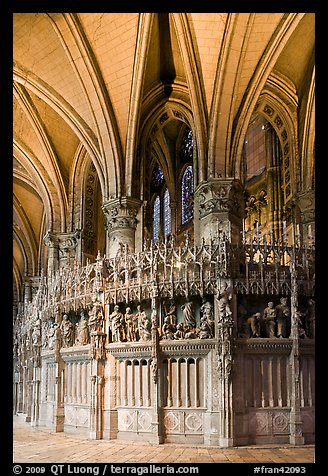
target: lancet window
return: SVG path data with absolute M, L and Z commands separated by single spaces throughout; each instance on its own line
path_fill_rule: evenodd
M 171 218 L 170 201 L 170 197 L 169 192 L 167 187 L 166 189 L 163 198 L 163 211 L 164 231 L 164 237 L 166 237 L 170 234 L 171 230 Z
M 182 204 L 181 202 L 182 208 L 182 224 L 188 223 L 193 217 L 193 200 L 194 194 L 193 179 L 193 175 L 192 166 L 187 166 L 183 174 L 182 179 L 181 186 Z
M 166 237 L 171 233 L 171 219 L 170 196 L 168 188 L 167 189 L 165 178 L 162 170 L 158 164 L 155 164 L 153 169 L 151 187 L 153 194 L 152 221 L 153 219 L 153 239 L 156 243 L 161 236 Z

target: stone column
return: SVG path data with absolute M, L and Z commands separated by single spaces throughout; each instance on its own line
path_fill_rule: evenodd
M 91 393 L 90 416 L 90 422 L 89 435 L 91 439 L 102 439 L 104 427 L 103 422 L 103 411 L 104 401 L 103 397 L 104 389 L 104 366 L 102 361 L 94 359 L 91 362 Z
M 69 374 L 68 369 L 70 364 L 66 361 L 66 366 L 60 352 L 62 343 L 60 325 L 62 318 L 59 311 L 59 307 L 57 305 L 55 316 L 56 329 L 55 332 L 55 343 L 53 351 L 53 376 L 55 381 L 54 390 L 54 404 L 52 428 L 55 432 L 60 432 L 64 431 L 64 421 L 65 417 L 64 406 L 64 377 L 66 380 L 66 388 L 69 389 L 69 384 L 68 380 Z M 67 400 L 69 400 L 67 394 Z
M 158 322 L 158 316 L 157 311 L 159 307 L 158 296 L 158 291 L 155 285 L 152 291 L 151 306 L 152 310 L 151 321 L 152 326 L 151 329 L 153 350 L 152 348 L 152 357 L 150 366 L 151 376 L 153 384 L 153 394 L 152 398 L 153 410 L 154 411 L 152 421 L 152 439 L 155 443 L 160 444 L 164 442 L 163 425 L 163 417 L 161 403 L 160 387 L 161 377 L 161 368 L 159 354 L 159 345 Z
M 32 301 L 32 284 L 31 277 L 27 276 L 26 276 L 24 280 L 24 302 L 27 307 L 28 303 Z
M 64 372 L 64 363 L 62 359 L 55 363 L 54 371 L 55 375 L 55 389 L 54 402 L 53 425 L 53 430 L 56 432 L 60 432 L 64 431 L 64 420 L 65 416 L 64 407 L 63 382 Z
M 77 255 L 78 245 L 81 239 L 81 234 L 79 230 L 78 231 L 65 233 L 66 232 L 52 232 L 48 231 L 45 236 L 44 239 L 45 244 L 48 246 L 48 275 L 52 274 L 60 267 L 67 265 L 71 265 Z
M 31 421 L 32 409 L 33 388 L 33 382 L 32 380 L 28 380 L 27 385 L 28 383 L 28 396 L 27 407 L 26 418 L 26 422 L 30 422 Z
M 199 184 L 195 191 L 195 217 L 199 215 L 199 231 L 195 234 L 201 242 L 203 239 L 207 242 L 224 234 L 226 239 L 234 243 L 239 243 L 241 239 L 242 222 L 244 206 L 243 189 L 239 180 L 231 178 L 212 178 L 207 181 Z
M 104 435 L 103 435 L 105 439 L 116 439 L 118 431 L 118 414 L 116 406 L 120 404 L 119 400 L 118 395 L 120 391 L 120 382 L 117 370 L 117 367 L 119 363 L 111 354 L 108 354 L 105 364 L 105 377 L 104 400 L 104 411 L 105 415 L 104 422 Z
M 32 299 L 32 301 L 35 296 L 36 295 L 41 283 L 41 277 L 39 276 L 34 276 L 30 278 L 31 287 Z
M 218 289 L 218 293 L 215 300 L 216 329 L 217 343 L 217 366 L 219 389 L 219 446 L 228 447 L 234 446 L 234 415 L 232 402 L 233 388 L 232 376 L 233 360 L 233 314 L 232 309 L 235 310 L 236 306 L 235 304 L 236 296 L 231 293 L 229 283 L 227 282 Z
M 290 386 L 290 404 L 291 408 L 290 415 L 290 444 L 295 445 L 304 445 L 303 424 L 301 411 L 300 390 L 300 363 L 299 340 L 298 323 L 297 319 L 298 307 L 298 290 L 295 265 L 295 256 L 291 256 L 291 332 L 290 336 L 293 343 L 291 353 L 289 358 L 290 360 L 289 370 L 290 376 L 289 382 Z
M 301 236 L 302 244 L 307 245 L 313 245 L 315 241 L 315 194 L 314 190 L 309 190 L 304 192 L 300 192 L 297 196 L 295 203 L 297 211 L 296 214 L 296 219 L 299 224 L 299 229 Z
M 130 197 L 121 197 L 119 198 L 113 199 L 103 204 L 103 209 L 106 221 L 106 225 L 108 236 L 106 248 L 106 255 L 109 257 L 114 257 L 119 250 L 121 245 L 127 245 L 130 252 L 135 252 L 135 235 L 137 224 L 137 214 L 141 205 L 141 201 Z
M 32 402 L 31 421 L 31 425 L 34 426 L 38 426 L 39 422 L 39 415 L 40 393 L 41 371 L 41 366 L 35 366 L 33 369 L 33 373 L 32 396 Z

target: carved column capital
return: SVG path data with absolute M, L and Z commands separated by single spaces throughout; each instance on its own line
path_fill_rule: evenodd
M 68 233 L 61 233 L 57 235 L 58 244 L 59 252 L 60 254 L 64 254 L 70 252 L 75 252 L 76 248 L 81 235 L 79 230 L 74 232 Z
M 195 191 L 195 206 L 198 210 L 200 221 L 200 236 L 206 240 L 216 238 L 223 232 L 227 239 L 236 242 L 240 242 L 240 233 L 242 226 L 242 219 L 244 212 L 244 199 L 243 188 L 239 180 L 232 178 L 212 178 L 207 181 L 199 184 Z
M 226 213 L 228 212 L 241 218 L 242 216 L 243 190 L 240 181 L 236 179 L 230 179 L 212 178 L 207 181 L 200 184 L 195 191 L 195 199 L 198 204 L 200 217 L 201 219 L 212 213 Z
M 115 229 L 130 228 L 135 230 L 137 225 L 137 221 L 136 217 L 141 204 L 140 200 L 127 197 L 122 197 L 114 199 L 108 201 L 103 204 L 103 210 L 106 220 L 107 229 L 109 232 Z
M 142 202 L 140 200 L 129 197 L 122 197 L 113 199 L 103 204 L 103 211 L 105 216 L 107 233 L 108 233 L 108 244 L 107 251 L 109 256 L 111 257 L 115 256 L 120 249 L 122 245 L 128 246 L 130 252 L 133 252 L 135 247 L 135 234 L 138 221 L 137 216 Z
M 78 240 L 81 235 L 80 230 L 73 232 L 52 232 L 48 230 L 44 237 L 44 242 L 47 246 L 52 247 L 56 247 L 62 252 L 66 252 L 70 250 L 74 250 L 76 248 Z
M 298 193 L 296 199 L 296 203 L 299 209 L 300 214 L 301 222 L 305 224 L 309 223 L 314 222 L 315 218 L 315 190 L 309 190 L 307 191 Z
M 57 264 L 64 265 L 69 263 L 70 259 L 74 257 L 76 253 L 78 242 L 81 237 L 81 233 L 79 229 L 73 232 L 51 232 L 49 229 L 44 237 L 44 242 L 49 248 L 49 257 L 50 261 L 49 264 L 51 268 L 55 270 L 57 268 Z

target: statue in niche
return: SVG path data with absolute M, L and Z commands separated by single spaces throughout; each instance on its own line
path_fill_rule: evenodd
M 55 346 L 55 333 L 57 325 L 56 323 L 52 322 L 51 321 L 47 334 L 47 343 L 49 350 L 54 350 Z
M 287 304 L 287 298 L 283 297 L 280 300 L 280 305 L 279 303 L 276 307 L 277 315 L 277 337 L 282 338 L 286 337 L 287 322 L 290 316 L 290 312 L 289 308 Z
M 173 300 L 171 300 L 169 306 L 170 306 L 169 309 L 167 309 L 165 303 L 163 303 L 164 313 L 165 313 L 165 317 L 169 317 L 171 323 L 175 328 L 177 323 L 176 311 L 176 307 Z
M 260 330 L 261 314 L 260 312 L 256 312 L 251 316 L 247 318 L 247 321 L 246 321 L 249 327 L 250 331 L 250 337 L 260 337 Z
M 212 332 L 211 326 L 210 326 L 206 317 L 204 316 L 203 315 L 200 319 L 199 338 L 204 339 L 213 337 Z
M 184 321 L 184 325 L 185 331 L 191 331 L 191 330 L 196 328 L 196 320 L 194 315 L 193 304 L 191 301 L 187 302 L 181 306 L 181 310 L 183 311 Z
M 185 337 L 184 327 L 182 322 L 181 322 L 177 324 L 176 330 L 173 335 L 174 337 L 174 339 L 184 339 Z
M 137 329 L 136 324 L 136 320 L 135 316 L 132 312 L 130 307 L 127 307 L 126 310 L 124 318 L 125 319 L 126 335 L 126 340 L 129 341 L 136 341 L 136 333 Z
M 296 311 L 294 317 L 294 322 L 297 326 L 298 336 L 300 338 L 307 338 L 307 336 L 305 330 L 303 326 L 302 318 L 302 314 L 300 311 Z
M 200 310 L 202 314 L 200 321 L 200 328 L 199 337 L 202 338 L 213 338 L 214 336 L 214 320 L 213 307 L 212 305 L 209 301 L 205 301 L 202 305 L 200 309 Z
M 93 296 L 92 301 L 92 307 L 90 311 L 89 312 L 89 320 L 88 324 L 90 332 L 101 332 L 103 331 L 103 327 L 104 317 L 103 308 L 101 303 L 96 296 Z
M 57 356 L 62 345 L 62 334 L 61 327 L 56 321 L 54 328 L 55 326 L 55 345 L 54 347 L 55 353 Z
M 79 341 L 81 345 L 85 345 L 89 343 L 90 339 L 89 336 L 88 323 L 86 317 L 82 318 L 80 322 L 79 335 Z
M 112 342 L 121 342 L 125 339 L 124 326 L 124 317 L 122 313 L 120 312 L 119 307 L 120 306 L 116 305 L 115 304 L 113 312 L 110 314 L 109 319 L 110 324 L 111 328 L 112 338 Z
M 74 345 L 79 345 L 80 343 L 80 337 L 79 333 L 80 329 L 79 322 L 76 322 L 75 326 L 74 337 Z
M 69 347 L 73 345 L 73 336 L 74 332 L 73 329 L 73 325 L 69 319 L 67 314 L 64 314 L 63 317 L 60 327 L 62 335 L 62 347 Z
M 308 299 L 308 305 L 307 309 L 305 313 L 305 326 L 307 335 L 310 339 L 315 338 L 315 302 L 312 298 Z
M 88 323 L 88 319 L 84 311 L 85 310 L 81 310 L 80 316 L 80 320 L 76 323 L 75 342 L 76 345 L 85 345 L 89 343 L 90 341 Z
M 139 337 L 141 341 L 150 340 L 151 338 L 151 324 L 145 312 L 141 307 L 139 304 L 137 307 L 138 325 L 138 329 Z
M 168 317 L 165 317 L 163 326 L 162 327 L 162 338 L 165 339 L 173 339 L 174 337 L 174 327 L 171 323 L 170 317 L 166 316 Z
M 263 314 L 263 318 L 265 325 L 266 336 L 270 338 L 275 337 L 275 333 L 276 319 L 277 314 L 276 310 L 272 301 L 270 301 L 267 306 L 264 310 Z
M 37 319 L 33 327 L 32 334 L 32 340 L 33 358 L 33 362 L 35 367 L 39 367 L 41 363 L 40 358 L 41 338 L 41 323 L 40 319 Z

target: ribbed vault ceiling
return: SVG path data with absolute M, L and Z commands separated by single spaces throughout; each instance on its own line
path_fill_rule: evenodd
M 67 231 L 67 212 L 73 167 L 81 147 L 87 151 L 96 166 L 104 199 L 131 191 L 131 162 L 135 158 L 139 132 L 150 108 L 170 97 L 167 87 L 173 86 L 175 100 L 188 104 L 197 122 L 197 138 L 209 138 L 208 150 L 201 151 L 216 171 L 224 168 L 233 140 L 233 125 L 242 112 L 252 108 L 270 73 L 279 73 L 292 82 L 300 100 L 309 87 L 303 78 L 311 79 L 314 62 L 314 15 L 298 13 L 209 13 L 154 14 L 136 13 L 87 13 L 77 14 L 15 13 L 14 18 L 14 109 L 13 113 L 14 159 L 14 229 L 20 233 L 14 233 L 14 267 L 21 276 L 39 273 L 37 255 L 32 258 L 34 269 L 27 269 L 26 256 L 37 253 L 45 229 Z M 166 134 L 174 136 L 175 132 L 167 128 Z

